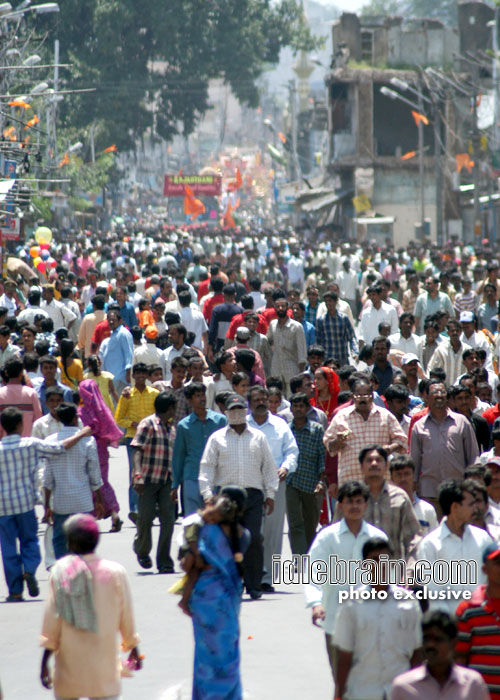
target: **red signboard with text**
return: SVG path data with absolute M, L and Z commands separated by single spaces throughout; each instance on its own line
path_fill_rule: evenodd
M 217 175 L 165 175 L 164 182 L 164 186 L 163 195 L 169 197 L 180 197 L 185 195 L 185 185 L 187 185 L 192 189 L 195 196 L 218 196 L 221 194 L 222 182 L 222 177 Z

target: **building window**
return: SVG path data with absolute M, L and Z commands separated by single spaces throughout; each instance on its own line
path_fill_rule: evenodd
M 370 30 L 361 31 L 361 61 L 373 65 L 373 32 Z

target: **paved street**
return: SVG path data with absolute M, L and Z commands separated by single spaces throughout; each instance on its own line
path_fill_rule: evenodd
M 141 650 L 146 656 L 144 669 L 133 678 L 123 680 L 123 700 L 184 700 L 191 697 L 193 642 L 191 621 L 177 609 L 178 597 L 166 592 L 177 576 L 162 576 L 140 569 L 132 550 L 133 528 L 127 517 L 127 463 L 125 449 L 111 450 L 110 477 L 122 508 L 121 515 L 126 522 L 120 534 L 108 534 L 110 520 L 103 522 L 104 533 L 98 551 L 100 555 L 121 562 L 129 574 L 138 629 L 142 639 Z M 267 596 L 260 601 L 252 602 L 245 595 L 241 616 L 241 645 L 244 697 L 249 700 L 301 699 L 331 700 L 332 688 L 322 632 L 311 625 L 309 612 L 305 610 L 301 587 L 280 586 L 276 594 Z M 6 700 L 32 700 L 52 697 L 52 693 L 43 689 L 38 678 L 41 653 L 37 645 L 47 587 L 47 573 L 42 565 L 38 571 L 41 587 L 41 597 L 21 604 L 3 604 L 7 592 L 2 572 L 0 583 L 0 677 Z M 158 528 L 154 528 L 156 541 Z

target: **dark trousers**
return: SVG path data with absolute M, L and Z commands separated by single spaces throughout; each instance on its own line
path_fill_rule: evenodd
M 245 554 L 243 563 L 244 581 L 247 591 L 256 590 L 260 590 L 263 571 L 263 540 L 262 529 L 264 498 L 263 492 L 257 489 L 251 488 L 247 488 L 247 504 L 243 516 L 242 522 L 243 526 L 249 530 L 251 538 L 250 544 Z
M 65 522 L 70 516 L 72 514 L 61 514 L 53 513 L 53 546 L 56 559 L 60 559 L 68 554 L 67 541 L 63 526 Z
M 318 503 L 318 495 L 302 491 L 288 484 L 286 490 L 287 514 L 289 529 L 289 537 L 292 554 L 306 554 L 315 536 L 319 521 L 320 511 Z
M 156 509 L 157 505 L 160 524 L 160 531 L 157 549 L 156 561 L 158 569 L 168 567 L 174 567 L 174 563 L 170 555 L 171 542 L 175 520 L 175 505 L 170 498 L 172 482 L 170 476 L 167 481 L 159 484 L 145 483 L 143 493 L 138 496 L 138 508 L 137 531 L 134 541 L 134 551 L 138 557 L 145 557 L 150 554 L 152 547 L 152 540 L 151 531 L 153 522 L 156 515 Z
M 22 594 L 24 583 L 23 576 L 26 572 L 34 575 L 41 560 L 38 538 L 38 525 L 34 509 L 20 514 L 0 516 L 0 542 L 4 571 L 9 594 Z

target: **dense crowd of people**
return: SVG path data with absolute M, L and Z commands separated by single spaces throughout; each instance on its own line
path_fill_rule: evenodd
M 310 556 L 310 561 L 404 561 L 408 569 L 396 582 L 359 584 L 368 595 L 339 601 L 348 584 L 307 582 L 304 593 L 315 624 L 323 628 L 337 698 L 361 699 L 500 698 L 500 483 L 499 323 L 500 265 L 487 240 L 474 247 L 452 241 L 441 248 L 411 244 L 405 249 L 372 243 L 336 243 L 323 236 L 313 240 L 287 232 L 207 230 L 174 231 L 163 227 L 144 232 L 117 230 L 103 238 L 88 232 L 70 243 L 53 240 L 49 251 L 55 263 L 45 275 L 10 275 L 0 288 L 0 542 L 9 603 L 40 594 L 36 574 L 41 558 L 35 505 L 43 505 L 45 565 L 53 570 L 42 679 L 49 685 L 47 661 L 59 642 L 53 630 L 58 612 L 71 627 L 75 611 L 63 607 L 64 562 L 89 561 L 87 569 L 76 565 L 75 580 L 96 573 L 96 530 L 90 515 L 110 521 L 110 532 L 120 532 L 125 517 L 109 479 L 109 448 L 125 444 L 129 463 L 128 517 L 136 527 L 133 545 L 139 567 L 169 574 L 176 570 L 172 539 L 178 513 L 185 517 L 181 565 L 187 570 L 180 607 L 193 617 L 196 646 L 194 682 L 199 697 L 240 698 L 237 618 L 242 585 L 253 601 L 274 592 L 272 556 L 281 555 L 286 517 L 291 553 Z M 449 585 L 442 577 L 420 577 L 419 561 L 474 564 L 476 575 Z M 99 681 L 83 690 L 63 673 L 61 661 L 55 687 L 57 697 L 106 697 Z M 123 640 L 137 669 L 141 665 L 131 612 Z M 96 615 L 111 616 L 102 600 L 94 610 L 90 594 L 82 631 L 93 632 Z M 152 524 L 159 517 L 159 540 L 153 555 Z M 33 240 L 17 251 L 28 262 Z M 456 634 L 459 665 L 452 658 Z M 218 615 L 225 605 L 233 614 Z

